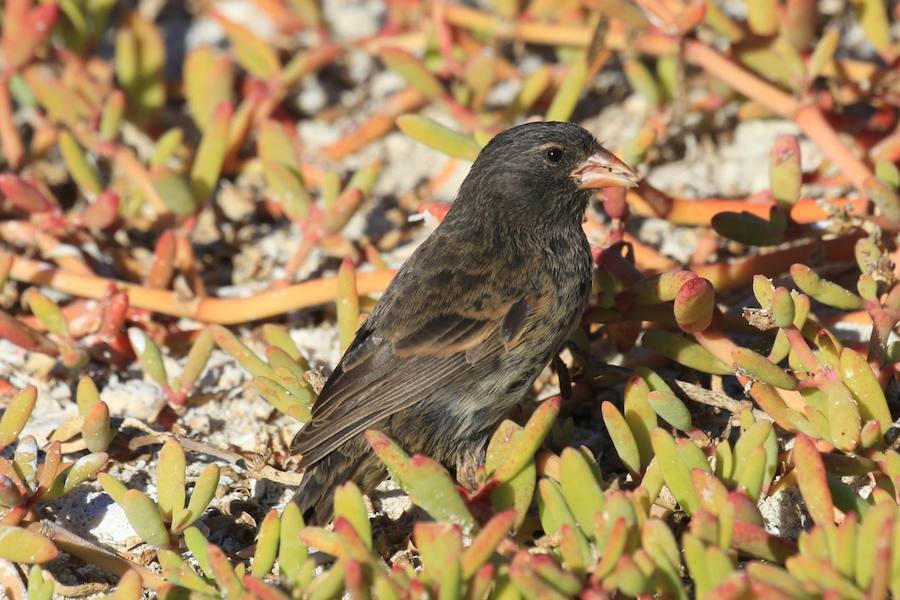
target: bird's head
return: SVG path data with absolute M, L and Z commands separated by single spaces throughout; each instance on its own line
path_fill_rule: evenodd
M 593 191 L 607 187 L 631 187 L 637 184 L 638 178 L 634 171 L 599 144 L 589 132 L 575 124 L 559 122 L 537 122 L 517 126 L 498 134 L 482 149 L 460 191 L 459 201 L 475 201 L 500 207 L 505 212 L 515 211 L 534 219 L 551 218 L 556 215 L 566 218 L 576 215 L 579 221 Z

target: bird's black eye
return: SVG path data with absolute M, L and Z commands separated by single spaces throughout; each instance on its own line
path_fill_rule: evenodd
M 544 154 L 545 158 L 549 161 L 555 163 L 559 162 L 563 156 L 563 152 L 560 148 L 556 147 L 552 147 L 545 149 Z

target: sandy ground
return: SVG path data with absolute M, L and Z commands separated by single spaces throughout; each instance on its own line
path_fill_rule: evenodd
M 799 132 L 791 122 L 768 120 L 739 123 L 734 130 L 700 134 L 696 123 L 685 122 L 678 140 L 669 140 L 645 174 L 651 183 L 668 193 L 690 197 L 746 195 L 768 188 L 768 153 L 777 135 Z M 246 387 L 249 378 L 225 353 L 215 350 L 200 384 L 201 398 L 178 422 L 178 433 L 219 448 L 264 456 L 283 455 L 299 424 L 281 415 Z M 410 192 L 443 167 L 447 158 L 395 132 L 341 163 L 348 172 L 379 158 L 385 165 L 372 198 L 345 230 L 351 238 L 383 228 L 387 213 L 396 210 L 397 199 Z M 303 120 L 297 126 L 308 157 L 355 126 L 373 105 L 402 86 L 402 81 L 361 52 L 346 61 L 351 84 L 335 89 L 327 79 L 312 79 L 301 86 L 293 100 L 303 111 L 314 112 L 330 101 L 363 107 L 329 124 Z M 257 523 L 271 507 L 282 507 L 292 493 L 286 486 L 269 481 L 248 479 L 226 461 L 218 461 L 224 472 L 216 498 L 199 524 L 210 532 L 210 538 L 232 553 L 252 542 Z M 37 408 L 25 432 L 44 442 L 55 428 L 77 414 L 73 396 L 76 377 L 44 357 L 30 356 L 0 339 L 0 375 L 17 386 L 36 385 L 40 393 Z M 53 516 L 73 531 L 141 561 L 149 561 L 153 552 L 139 542 L 120 508 L 93 482 L 51 506 Z M 256 226 L 234 259 L 234 279 L 217 293 L 242 296 L 264 287 L 279 276 L 300 235 L 292 226 Z M 583 124 L 610 147 L 620 146 L 633 135 L 649 109 L 640 97 L 624 93 L 622 75 L 614 70 L 604 73 L 585 103 L 598 109 L 584 116 Z M 93 363 L 87 371 L 94 376 L 114 417 L 151 420 L 165 400 L 161 391 L 137 366 L 119 372 Z M 327 374 L 339 358 L 338 339 L 330 306 L 285 317 L 293 338 L 313 366 Z M 326 14 L 338 37 L 350 38 L 376 31 L 381 14 L 374 3 L 328 2 Z M 634 228 L 641 238 L 681 262 L 689 257 L 697 240 L 694 230 L 673 227 L 664 221 L 643 218 Z M 392 522 L 400 529 L 409 502 L 388 482 L 374 501 L 377 529 L 391 541 L 385 546 L 388 555 L 403 548 L 403 539 L 392 539 Z M 153 493 L 157 446 L 150 446 L 126 462 L 113 464 L 109 472 L 129 485 Z M 50 570 L 73 594 L 97 591 L 110 577 L 74 560 L 61 557 Z M 769 529 L 782 535 L 794 535 L 800 525 L 796 495 L 780 494 L 765 501 L 763 508 Z M 429 232 L 429 223 L 411 224 L 408 239 L 384 255 L 391 265 L 399 265 Z M 186 33 L 188 46 L 219 39 L 221 32 L 212 21 L 199 20 Z M 450 201 L 469 166 L 462 162 L 433 199 Z M 300 274 L 334 272 L 335 261 L 313 253 Z M 803 163 L 806 171 L 817 167 L 822 158 L 815 145 L 802 140 Z M 252 327 L 237 328 L 242 340 L 261 354 L 264 348 Z M 191 454 L 188 479 L 193 480 L 213 457 Z M 500 87 L 491 101 L 501 105 L 515 94 L 516 87 Z M 241 196 L 232 197 L 221 191 L 219 200 L 240 211 Z M 169 372 L 179 373 L 182 359 L 167 357 Z M 269 25 L 249 17 L 244 24 L 262 32 Z M 241 2 L 221 2 L 223 11 L 241 11 Z M 602 437 L 602 432 L 583 430 L 582 437 Z M 526 54 L 521 60 L 537 64 L 536 56 Z M 722 114 L 719 120 L 729 123 L 733 115 Z M 444 119 L 439 112 L 428 110 L 428 114 Z

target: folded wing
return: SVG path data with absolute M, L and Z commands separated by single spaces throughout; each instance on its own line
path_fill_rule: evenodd
M 291 450 L 302 455 L 302 465 L 307 467 L 321 459 L 340 445 L 388 416 L 422 401 L 439 389 L 471 376 L 492 356 L 505 351 L 516 340 L 526 323 L 527 300 L 521 298 L 506 302 L 490 302 L 491 311 L 470 311 L 464 314 L 448 310 L 425 320 L 410 320 L 411 327 L 387 329 L 376 322 L 362 327 L 338 366 L 324 386 L 313 408 L 313 418 L 294 438 Z

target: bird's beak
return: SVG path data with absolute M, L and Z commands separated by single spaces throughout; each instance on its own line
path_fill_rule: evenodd
M 636 187 L 639 177 L 630 167 L 608 151 L 602 148 L 590 156 L 571 173 L 580 189 L 599 189 L 609 187 Z

